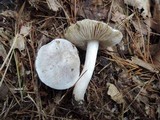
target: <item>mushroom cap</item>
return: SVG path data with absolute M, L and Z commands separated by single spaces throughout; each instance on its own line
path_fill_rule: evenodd
M 60 90 L 67 89 L 71 87 L 75 84 L 79 77 L 80 69 L 80 61 L 77 49 L 72 43 L 64 39 L 56 39 L 41 47 L 38 52 L 35 63 L 36 70 L 41 81 L 48 86 L 52 88 Z
M 88 41 L 95 40 L 99 41 L 101 47 L 104 48 L 115 45 L 116 44 L 120 42 L 123 36 L 121 32 L 118 30 L 114 29 L 105 23 L 103 22 L 87 19 L 85 19 L 81 21 L 77 21 L 77 23 L 73 24 L 67 29 L 65 34 L 65 38 L 69 40 L 76 45 L 81 48 L 84 49 L 86 48 L 87 44 Z

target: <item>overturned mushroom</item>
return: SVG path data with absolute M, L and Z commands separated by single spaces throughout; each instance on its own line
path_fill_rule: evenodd
M 35 62 L 36 70 L 41 81 L 48 86 L 52 88 L 61 90 L 66 89 L 71 87 L 75 84 L 79 77 L 80 69 L 80 62 L 77 49 L 76 48 L 73 44 L 68 41 L 64 39 L 56 39 L 43 46 L 39 49 L 37 57 Z
M 99 46 L 103 49 L 104 48 L 115 45 L 116 44 L 120 42 L 122 38 L 122 33 L 119 31 L 112 28 L 106 24 L 102 22 L 88 19 L 84 19 L 86 20 L 79 21 L 75 24 L 73 24 L 66 30 L 65 37 L 73 43 L 78 46 L 84 49 L 85 47 L 86 49 L 86 54 L 84 67 L 81 73 L 80 77 L 75 86 L 73 92 L 74 97 L 75 101 L 79 103 L 79 104 L 83 103 L 84 99 L 84 95 L 85 93 L 90 80 L 91 80 L 92 75 L 94 70 L 96 61 L 97 53 Z

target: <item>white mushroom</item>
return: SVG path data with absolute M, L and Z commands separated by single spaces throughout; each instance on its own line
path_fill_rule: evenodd
M 67 29 L 65 34 L 65 38 L 69 40 L 76 45 L 84 49 L 86 48 L 86 55 L 85 60 L 84 67 L 82 71 L 79 79 L 74 88 L 73 93 L 75 101 L 79 103 L 79 104 L 83 103 L 84 99 L 84 95 L 88 86 L 89 82 L 91 79 L 95 66 L 96 59 L 99 46 L 102 48 L 106 48 L 107 47 L 112 46 L 120 42 L 122 38 L 123 37 L 121 32 L 112 28 L 105 23 L 103 22 L 93 20 L 85 19 L 86 20 L 79 21 L 75 24 L 73 24 Z
M 80 69 L 80 61 L 77 49 L 73 44 L 68 41 L 64 39 L 56 39 L 43 46 L 39 49 L 38 54 L 36 58 L 35 64 L 36 70 L 41 81 L 48 86 L 52 88 L 61 90 L 70 88 L 71 87 L 75 84 L 79 77 Z

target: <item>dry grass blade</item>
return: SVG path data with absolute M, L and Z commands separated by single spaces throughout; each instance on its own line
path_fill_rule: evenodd
M 0 68 L 0 70 L 1 72 L 6 63 L 13 50 L 17 40 L 18 34 L 16 34 L 15 39 L 14 37 L 13 43 L 4 61 Z
M 7 66 L 3 75 L 2 76 L 0 83 L 0 88 L 5 78 L 5 76 L 7 72 L 9 66 L 13 55 L 13 51 L 12 51 L 8 62 Z
M 139 68 L 136 64 L 132 63 L 127 60 L 121 58 L 116 55 L 115 55 L 111 53 L 107 53 L 113 57 L 111 58 L 106 58 L 117 63 L 118 64 L 123 66 L 124 67 L 133 67 L 133 69 L 135 69 Z
M 27 97 L 33 102 L 37 109 L 39 116 L 39 120 L 41 120 L 41 116 L 42 114 L 42 119 L 45 120 L 46 116 L 46 115 L 43 110 L 38 106 L 40 105 L 36 103 L 38 102 L 35 102 L 33 98 L 28 94 Z
M 23 101 L 23 94 L 22 81 L 20 77 L 21 75 L 20 76 L 19 63 L 17 57 L 17 56 L 14 50 L 13 51 L 14 57 L 16 65 L 17 74 L 18 80 L 18 84 L 20 89 L 21 101 Z

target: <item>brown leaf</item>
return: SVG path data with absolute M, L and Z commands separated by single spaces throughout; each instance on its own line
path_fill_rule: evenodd
M 124 103 L 124 100 L 122 95 L 118 90 L 114 84 L 108 83 L 107 82 L 108 90 L 107 94 L 111 96 L 112 100 L 113 100 L 119 104 Z
M 111 19 L 112 21 L 120 23 L 124 20 L 127 16 L 123 14 L 118 11 L 116 11 L 113 15 Z
M 13 42 L 14 44 L 14 47 L 12 48 L 16 49 L 16 48 L 20 50 L 21 51 L 25 49 L 25 38 L 20 34 L 19 33 L 17 39 L 13 39 L 10 43 L 12 47 Z M 14 40 L 16 40 L 15 43 L 14 42 Z
M 31 30 L 31 25 L 27 24 L 26 24 L 22 26 L 21 25 L 20 34 L 23 35 L 24 37 L 28 35 L 29 35 L 29 34 Z
M 141 14 L 144 19 L 148 18 L 146 17 L 151 17 L 150 8 L 149 0 L 124 0 L 124 3 L 131 6 L 132 6 L 136 8 L 140 10 L 139 11 L 143 10 Z
M 134 27 L 138 32 L 144 34 L 142 35 L 147 35 L 148 33 L 148 29 L 146 25 L 143 21 L 132 21 L 132 23 Z
M 59 11 L 57 10 L 61 7 L 59 2 L 56 0 L 46 0 L 47 3 L 49 8 L 54 11 Z
M 136 57 L 132 57 L 131 59 L 132 61 L 131 62 L 136 64 L 137 65 L 138 65 L 150 71 L 151 72 L 153 72 L 158 73 L 159 71 L 155 69 L 155 67 L 151 64 L 140 59 Z
M 108 6 L 108 10 L 106 6 L 105 8 L 103 4 L 102 5 L 103 1 L 101 0 L 97 0 L 91 1 L 93 0 L 89 0 L 81 2 L 80 2 L 76 4 L 76 12 L 75 9 L 74 10 L 75 14 L 79 16 L 81 16 L 85 18 L 93 19 L 97 20 L 101 20 L 106 18 L 108 14 L 109 8 Z

